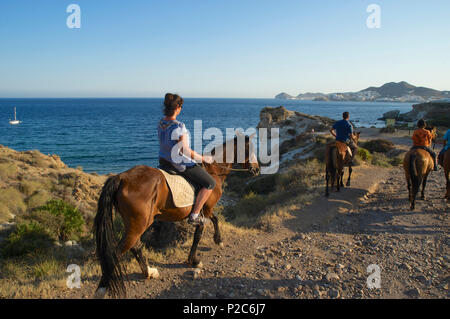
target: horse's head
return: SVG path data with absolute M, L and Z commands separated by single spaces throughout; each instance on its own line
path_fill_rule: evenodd
M 235 171 L 247 171 L 254 176 L 259 175 L 260 169 L 252 139 L 255 134 L 248 136 L 236 131 L 236 137 L 227 141 L 222 145 L 217 146 L 210 152 L 214 159 L 214 163 L 208 167 L 215 167 L 219 170 L 217 174 L 225 169 L 226 172 Z M 233 168 L 233 164 L 240 164 L 241 168 Z M 214 169 L 210 172 L 210 173 L 214 172 Z
M 236 162 L 242 165 L 242 168 L 246 169 L 254 176 L 259 175 L 260 169 L 256 154 L 254 145 L 252 139 L 255 135 L 255 133 L 248 136 L 242 134 L 238 131 L 236 131 L 235 146 L 235 154 L 237 154 Z M 239 139 L 244 139 L 244 150 L 239 142 Z M 240 160 L 243 156 L 244 161 Z
M 426 129 L 427 130 L 431 132 L 432 133 L 433 141 L 436 138 L 437 134 L 436 135 L 437 131 L 437 127 L 435 126 L 427 126 Z

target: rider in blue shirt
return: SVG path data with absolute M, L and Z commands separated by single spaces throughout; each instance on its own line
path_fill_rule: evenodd
M 444 146 L 443 148 L 439 154 L 439 161 L 441 165 L 443 165 L 443 161 L 444 153 L 448 150 L 450 149 L 450 128 L 445 134 L 443 138 L 444 142 Z
M 352 151 L 352 161 L 353 161 L 357 151 L 357 147 L 353 141 L 351 140 L 351 136 L 353 133 L 353 126 L 350 122 L 349 120 L 350 116 L 349 117 L 349 112 L 344 112 L 343 115 L 343 119 L 335 123 L 330 131 L 331 134 L 336 137 L 336 140 L 345 143 L 349 146 Z

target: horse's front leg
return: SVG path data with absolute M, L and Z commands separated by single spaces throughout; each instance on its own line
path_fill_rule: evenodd
M 188 259 L 188 265 L 195 268 L 200 267 L 202 265 L 200 260 L 196 257 L 196 253 L 198 245 L 202 235 L 204 227 L 203 223 L 202 225 L 197 225 L 194 235 L 193 244 L 192 244 L 190 252 Z
M 337 170 L 337 174 L 336 175 L 337 179 L 336 184 L 338 193 L 340 191 L 341 183 L 342 185 L 341 181 L 342 175 L 341 176 L 341 171 L 339 170 Z
M 219 226 L 219 222 L 218 217 L 213 214 L 211 214 L 210 220 L 212 221 L 214 228 L 214 237 L 213 237 L 215 244 L 220 245 L 218 246 L 223 247 L 224 246 L 222 240 L 220 231 Z
M 346 185 L 347 187 L 351 186 L 351 180 L 352 170 L 352 166 L 350 163 L 349 168 L 349 175 Z

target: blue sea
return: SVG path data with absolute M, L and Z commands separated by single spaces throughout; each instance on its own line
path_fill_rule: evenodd
M 19 151 L 36 149 L 45 154 L 57 154 L 70 167 L 82 167 L 85 172 L 110 173 L 118 173 L 140 164 L 156 166 L 158 157 L 157 124 L 162 115 L 162 99 L 152 98 L 138 98 L 108 99 L 0 99 L 0 144 Z M 193 99 L 186 98 L 182 111 L 178 119 L 186 123 L 188 129 L 193 129 L 193 120 L 203 120 L 203 130 L 212 127 L 220 127 L 225 137 L 225 128 L 243 128 L 256 127 L 259 121 L 259 114 L 262 107 L 283 105 L 288 109 L 310 114 L 325 116 L 338 120 L 344 111 L 349 111 L 353 122 L 358 126 L 383 126 L 383 122 L 376 120 L 385 112 L 396 109 L 406 113 L 412 109 L 412 104 L 396 103 L 333 102 L 289 101 L 270 99 Z M 8 121 L 14 117 L 13 110 L 16 106 L 18 119 L 22 121 L 21 125 L 11 126 Z

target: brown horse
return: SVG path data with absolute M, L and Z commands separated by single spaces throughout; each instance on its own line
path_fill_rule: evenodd
M 447 201 L 450 201 L 450 157 L 450 150 L 447 150 L 443 155 L 443 159 L 442 166 L 444 169 L 446 181 L 446 192 L 445 199 L 447 199 Z
M 178 208 L 174 206 L 171 193 L 167 185 L 163 174 L 156 168 L 141 165 L 134 167 L 127 171 L 111 177 L 105 183 L 98 202 L 98 209 L 94 224 L 94 229 L 97 247 L 96 251 L 101 265 L 102 276 L 95 295 L 98 299 L 104 297 L 107 291 L 113 297 L 124 297 L 126 293 L 124 282 L 124 271 L 119 262 L 120 257 L 130 249 L 138 263 L 145 277 L 149 279 L 156 270 L 149 267 L 142 253 L 143 245 L 140 240 L 141 235 L 150 227 L 155 220 L 171 222 L 181 221 L 189 216 L 193 206 Z M 204 216 L 212 221 L 214 228 L 214 242 L 219 245 L 223 245 L 219 229 L 218 218 L 213 214 L 213 210 L 222 195 L 222 186 L 228 174 L 233 170 L 232 165 L 237 162 L 237 136 L 234 141 L 234 163 L 226 163 L 226 142 L 223 146 L 222 156 L 215 154 L 217 147 L 210 153 L 217 159 L 223 157 L 222 163 L 204 164 L 206 169 L 216 181 L 216 186 L 204 206 L 203 211 Z M 259 175 L 259 167 L 252 149 L 251 137 L 245 136 L 245 161 L 242 165 L 242 169 L 254 175 Z M 195 255 L 204 227 L 204 225 L 196 226 L 193 242 L 188 259 L 188 265 L 195 267 L 201 263 Z M 114 208 L 121 215 L 125 230 L 124 236 L 117 245 L 115 238 L 112 213 Z
M 346 185 L 351 186 L 352 163 L 351 165 L 352 158 L 350 153 L 349 153 L 347 144 L 342 142 L 337 141 L 331 143 L 326 146 L 325 161 L 326 159 L 326 189 L 325 196 L 329 197 L 329 182 L 331 177 L 331 188 L 333 188 L 336 179 L 337 177 L 336 186 L 338 191 L 340 191 L 340 187 L 344 187 L 343 179 L 344 173 L 344 168 L 347 164 L 349 167 L 349 176 Z M 351 140 L 357 145 L 360 135 L 360 131 L 351 136 Z
M 425 200 L 425 190 L 428 176 L 434 167 L 434 161 L 431 155 L 426 150 L 418 148 L 413 148 L 405 154 L 403 164 L 405 175 L 407 182 L 407 186 L 409 194 L 410 210 L 414 210 L 417 193 L 419 192 L 420 186 L 422 183 L 421 200 Z M 435 138 L 436 128 L 427 128 L 427 130 L 431 131 L 434 139 Z

